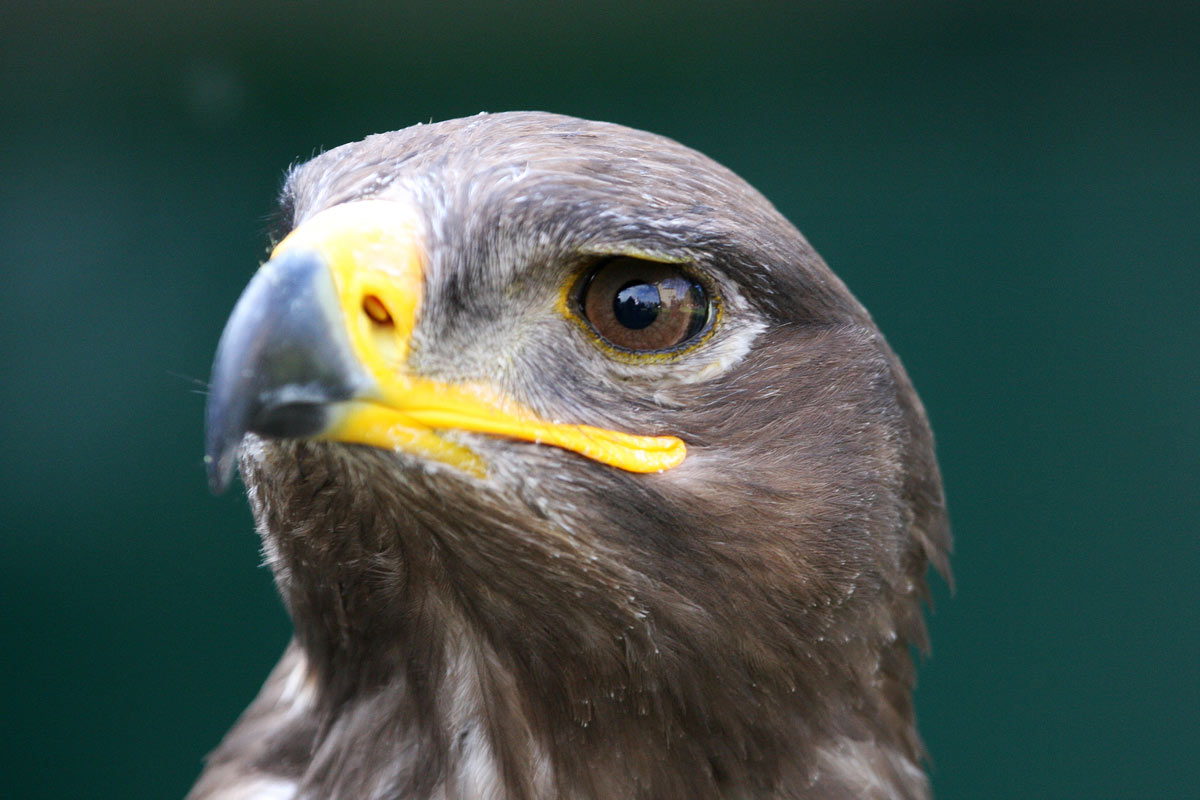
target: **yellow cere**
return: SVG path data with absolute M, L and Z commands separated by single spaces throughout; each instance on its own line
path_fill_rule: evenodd
M 272 258 L 293 249 L 306 249 L 320 254 L 331 270 L 348 325 L 348 330 L 354 349 L 373 375 L 399 368 L 406 357 L 422 291 L 423 261 L 420 244 L 422 239 L 417 214 L 406 204 L 394 201 L 365 200 L 338 205 L 317 214 L 285 237 L 272 254 Z M 391 318 L 390 330 L 381 330 L 367 309 L 378 309 L 380 305 Z
M 572 451 L 604 464 L 637 473 L 659 472 L 679 465 L 686 456 L 686 444 L 677 437 L 635 435 L 583 425 L 548 422 L 486 386 L 442 383 L 410 373 L 405 366 L 422 293 L 424 259 L 419 218 L 410 206 L 396 201 L 368 200 L 337 205 L 310 218 L 279 243 L 272 257 L 298 247 L 320 253 L 332 272 L 353 350 L 377 385 L 370 393 L 346 403 L 322 438 L 410 452 L 442 462 L 479 477 L 485 473 L 484 463 L 475 453 L 436 434 L 438 430 L 472 431 L 544 444 Z

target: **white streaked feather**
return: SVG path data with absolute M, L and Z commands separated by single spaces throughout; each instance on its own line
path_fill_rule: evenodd
M 256 776 L 232 785 L 217 794 L 211 796 L 211 800 L 293 800 L 296 796 L 297 786 L 295 782 L 271 776 Z
M 886 778 L 888 771 L 880 767 L 885 763 L 894 771 L 905 776 L 915 785 L 922 785 L 927 779 L 920 767 L 895 749 L 881 746 L 873 741 L 859 741 L 844 739 L 831 746 L 819 748 L 820 770 L 835 776 L 839 782 L 851 788 L 857 797 L 879 800 L 899 800 L 907 795 L 902 794 L 899 787 Z

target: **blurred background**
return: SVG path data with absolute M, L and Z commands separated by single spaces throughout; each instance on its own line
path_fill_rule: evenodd
M 12 2 L 0 4 L 0 442 L 0 670 L 4 796 L 27 798 L 180 798 L 212 748 L 256 692 L 290 634 L 240 491 L 210 497 L 202 466 L 202 390 L 222 323 L 265 251 L 265 220 L 285 166 L 366 134 L 488 110 L 543 109 L 649 128 L 708 153 L 754 183 L 802 230 L 874 314 L 921 390 L 937 434 L 956 536 L 956 593 L 936 581 L 932 655 L 921 668 L 917 705 L 939 797 L 1196 797 L 1200 783 L 1200 525 L 1200 314 L 1200 4 L 926 2 L 628 3 L 380 4 L 254 0 L 238 3 Z

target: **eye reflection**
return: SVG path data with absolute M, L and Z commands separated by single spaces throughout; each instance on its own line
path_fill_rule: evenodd
M 629 282 L 618 291 L 613 302 L 614 319 L 620 324 L 632 330 L 638 330 L 648 327 L 657 319 L 661 307 L 659 291 L 655 285 L 642 282 Z

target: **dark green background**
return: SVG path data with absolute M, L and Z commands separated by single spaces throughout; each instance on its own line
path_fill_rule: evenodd
M 728 164 L 776 202 L 871 309 L 921 389 L 937 433 L 957 540 L 955 596 L 938 583 L 932 655 L 923 668 L 917 704 L 940 797 L 1195 797 L 1200 791 L 1198 541 L 1200 221 L 1200 19 L 1196 4 L 747 3 L 728 8 L 702 3 L 521 3 L 489 9 L 457 2 L 417 9 L 279 0 L 233 4 L 33 3 L 0 6 L 0 403 L 3 788 L 4 797 L 179 797 L 269 669 L 289 634 L 241 495 L 209 496 L 201 464 L 202 387 L 224 318 L 264 251 L 264 216 L 287 164 L 368 133 L 488 110 L 539 108 L 616 121 L 670 135 Z

